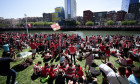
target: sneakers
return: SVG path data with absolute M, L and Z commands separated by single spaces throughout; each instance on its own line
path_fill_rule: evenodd
M 14 84 L 18 84 L 17 80 Z

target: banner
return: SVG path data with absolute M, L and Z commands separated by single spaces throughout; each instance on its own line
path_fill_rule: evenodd
M 52 24 L 51 26 L 54 31 L 61 29 L 58 23 L 54 23 L 56 24 Z

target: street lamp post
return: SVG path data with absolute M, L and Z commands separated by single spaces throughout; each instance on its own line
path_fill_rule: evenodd
M 26 26 L 25 26 L 27 31 L 27 35 L 28 35 L 28 31 L 27 20 L 27 16 L 28 15 L 24 14 L 26 21 Z

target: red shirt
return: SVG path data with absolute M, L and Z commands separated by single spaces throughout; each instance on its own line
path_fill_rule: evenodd
M 74 46 L 69 46 L 69 50 L 70 54 L 75 54 L 76 52 L 76 47 Z
M 105 51 L 105 55 L 109 57 L 110 57 L 110 49 L 106 50 Z
M 55 73 L 54 72 L 58 69 L 49 69 L 49 76 L 50 78 L 54 78 L 55 77 Z
M 100 49 L 101 51 L 105 51 L 105 45 L 104 47 L 101 43 L 100 45 Z
M 43 66 L 42 69 L 41 75 L 44 77 L 48 75 L 49 73 L 49 68 L 45 68 L 45 66 Z
M 31 49 L 36 49 L 36 44 L 34 42 L 30 44 Z
M 64 70 L 64 72 L 66 72 L 66 68 L 63 67 L 59 65 L 58 68 Z
M 81 69 L 77 70 L 77 73 L 81 79 L 83 75 L 84 74 L 81 67 L 79 68 Z

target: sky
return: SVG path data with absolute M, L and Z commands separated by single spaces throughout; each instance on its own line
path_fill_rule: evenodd
M 0 17 L 2 17 L 6 19 L 9 18 L 23 18 L 25 13 L 28 17 L 42 17 L 42 13 L 51 13 L 55 11 L 54 8 L 57 7 L 64 7 L 64 0 L 0 0 Z M 91 10 L 93 12 L 105 11 L 109 11 L 116 10 L 116 11 L 121 10 L 121 6 L 122 0 L 76 0 L 77 4 L 77 16 L 83 16 L 83 11 L 86 10 Z

